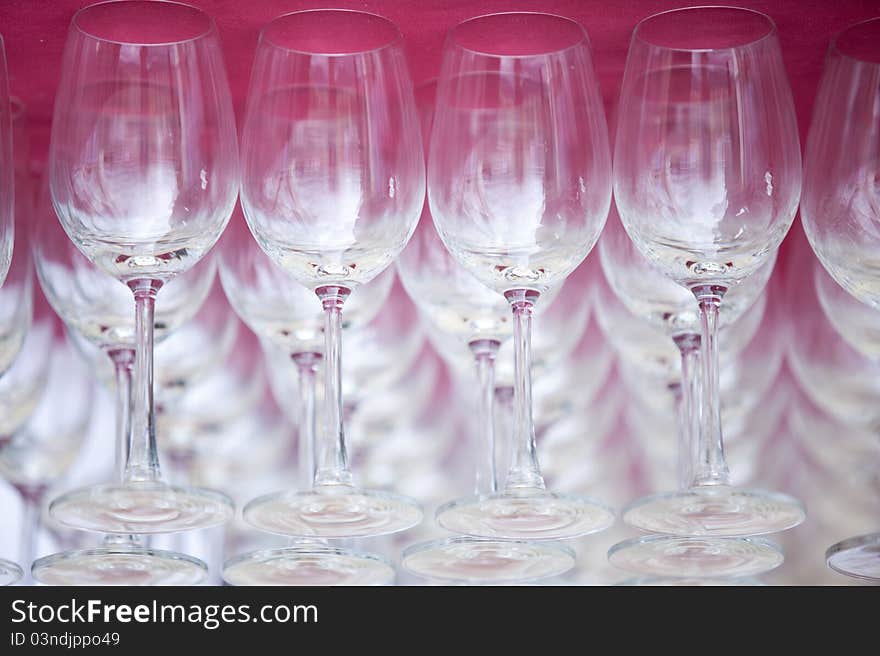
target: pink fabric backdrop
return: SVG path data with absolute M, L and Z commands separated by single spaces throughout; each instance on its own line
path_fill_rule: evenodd
M 258 34 L 261 26 L 276 15 L 300 9 L 333 7 L 359 9 L 381 14 L 396 22 L 406 38 L 412 74 L 416 82 L 435 76 L 439 68 L 441 48 L 446 30 L 463 19 L 485 13 L 514 10 L 548 11 L 578 20 L 587 28 L 592 42 L 593 54 L 608 108 L 614 107 L 632 29 L 639 20 L 658 11 L 687 5 L 686 0 L 382 0 L 317 2 L 309 0 L 188 0 L 212 13 L 219 26 L 237 109 L 241 113 Z M 0 5 L 0 31 L 5 39 L 11 90 L 29 105 L 33 135 L 33 153 L 37 163 L 46 153 L 54 92 L 57 84 L 67 26 L 73 13 L 91 0 L 1 0 Z M 825 52 L 831 35 L 850 23 L 880 15 L 880 0 L 763 0 L 738 3 L 767 13 L 776 21 L 795 100 L 802 140 L 806 133 Z M 789 251 L 798 234 L 783 247 Z

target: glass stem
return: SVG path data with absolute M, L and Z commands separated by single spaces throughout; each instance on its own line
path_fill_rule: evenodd
M 315 475 L 315 444 L 316 434 L 315 425 L 316 421 L 315 394 L 316 376 L 318 369 L 318 364 L 322 357 L 319 353 L 296 353 L 291 356 L 297 366 L 299 379 L 298 438 L 298 455 L 300 487 L 306 489 L 311 485 Z
M 115 443 L 115 464 L 116 480 L 121 483 L 124 479 L 125 469 L 130 448 L 131 430 L 131 402 L 132 370 L 135 357 L 135 349 L 117 349 L 107 352 L 114 365 L 115 377 L 116 397 L 115 418 L 116 422 Z
M 135 301 L 136 347 L 134 367 L 131 419 L 131 435 L 124 473 L 124 482 L 136 482 L 159 481 L 161 477 L 155 434 L 153 395 L 153 346 L 155 303 L 157 294 L 162 285 L 161 281 L 145 279 L 130 281 L 129 286 L 133 290 Z
M 496 435 L 502 435 L 500 443 L 496 439 L 496 463 L 495 467 L 496 471 L 508 471 L 512 462 L 511 451 L 511 446 L 513 430 L 514 400 L 514 389 L 510 386 L 496 387 L 494 396 L 496 411 Z
M 350 293 L 349 288 L 331 285 L 319 287 L 315 291 L 322 303 L 325 314 L 324 332 L 325 344 L 324 360 L 325 364 L 324 387 L 325 427 L 320 439 L 316 441 L 316 468 L 314 482 L 315 487 L 341 485 L 352 486 L 352 476 L 348 466 L 343 423 L 343 410 L 341 356 L 342 337 L 341 330 L 341 314 L 344 303 Z
M 699 303 L 702 332 L 702 372 L 701 427 L 698 440 L 692 480 L 692 486 L 729 485 L 729 471 L 725 460 L 721 421 L 721 413 L 718 336 L 719 328 L 719 309 L 726 288 L 718 285 L 703 285 L 691 288 Z
M 694 456 L 694 448 L 699 436 L 701 415 L 699 403 L 700 393 L 699 387 L 700 379 L 699 373 L 701 338 L 697 333 L 683 333 L 672 337 L 679 350 L 681 361 L 681 380 L 674 389 L 678 426 L 678 485 L 680 489 L 686 489 L 691 481 Z
M 494 420 L 494 396 L 495 360 L 500 344 L 497 340 L 481 339 L 470 342 L 469 346 L 473 354 L 480 388 L 478 418 L 478 428 L 479 442 L 475 473 L 475 491 L 476 495 L 491 494 L 497 492 L 497 480 Z
M 536 291 L 525 289 L 506 291 L 505 296 L 511 306 L 514 319 L 514 399 L 515 407 L 511 465 L 506 482 L 506 489 L 520 489 L 525 488 L 543 490 L 545 486 L 539 467 L 536 448 L 536 439 L 532 414 L 531 361 L 531 321 L 534 304 L 540 294 Z
M 37 540 L 41 521 L 40 508 L 45 489 L 23 488 L 18 488 L 22 504 L 22 519 L 19 550 L 23 576 L 20 584 L 25 585 L 31 583 L 30 567 L 36 556 Z
M 131 431 L 131 413 L 132 371 L 135 358 L 135 349 L 115 349 L 107 352 L 114 365 L 116 394 L 115 417 L 116 424 L 115 443 L 115 472 L 117 482 L 125 482 L 125 469 L 130 449 Z M 138 536 L 132 535 L 107 534 L 104 539 L 105 545 L 110 546 L 126 545 L 131 546 L 140 546 L 140 540 Z

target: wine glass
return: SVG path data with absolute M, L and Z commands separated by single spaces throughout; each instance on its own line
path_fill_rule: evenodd
M 822 78 L 815 102 L 806 148 L 805 182 L 801 213 L 805 232 L 819 260 L 839 284 L 863 302 L 880 308 L 880 286 L 877 281 L 875 249 L 880 241 L 880 235 L 876 228 L 880 179 L 880 120 L 878 116 L 880 80 L 880 18 L 875 18 L 847 27 L 832 40 L 827 54 Z
M 374 14 L 344 10 L 314 10 L 290 13 L 271 21 L 261 32 L 250 83 L 242 140 L 243 157 L 242 208 L 255 239 L 267 254 L 301 284 L 316 292 L 325 313 L 323 362 L 324 366 L 325 429 L 317 442 L 314 484 L 310 491 L 272 495 L 252 501 L 243 511 L 247 521 L 261 530 L 295 536 L 342 537 L 372 536 L 405 530 L 421 522 L 422 511 L 414 501 L 390 493 L 357 489 L 349 467 L 343 427 L 341 344 L 341 311 L 352 289 L 377 277 L 405 246 L 414 229 L 424 197 L 424 166 L 416 108 L 399 30 L 389 21 Z
M 33 258 L 31 252 L 31 228 L 34 212 L 34 187 L 31 173 L 30 126 L 31 120 L 27 106 L 19 97 L 8 96 L 11 119 L 11 136 L 14 202 L 13 216 L 16 247 L 11 251 L 4 283 L 0 283 L 0 376 L 9 368 L 22 347 L 33 318 L 34 306 Z
M 487 286 L 505 296 L 513 313 L 516 409 L 510 469 L 503 490 L 439 507 L 437 522 L 446 529 L 476 537 L 544 540 L 570 538 L 603 530 L 612 524 L 615 515 L 604 505 L 590 499 L 547 491 L 538 464 L 532 411 L 530 359 L 531 320 L 534 303 L 546 291 L 566 279 L 591 250 L 603 226 L 609 208 L 611 168 L 604 113 L 585 31 L 579 23 L 555 15 L 516 12 L 482 16 L 463 22 L 451 30 L 445 43 L 430 145 L 428 178 L 430 209 L 440 237 L 459 264 Z
M 615 153 L 614 192 L 622 223 L 638 249 L 668 277 L 692 291 L 699 305 L 701 322 L 702 375 L 701 428 L 696 449 L 698 457 L 689 488 L 628 507 L 624 520 L 649 531 L 684 536 L 747 536 L 780 531 L 800 524 L 806 515 L 800 502 L 786 495 L 731 487 L 724 457 L 720 411 L 718 351 L 719 310 L 727 291 L 757 272 L 777 248 L 793 221 L 801 186 L 800 154 L 795 113 L 773 21 L 765 15 L 745 8 L 699 7 L 663 12 L 640 21 L 632 37 L 619 103 Z
M 28 421 L 33 415 L 43 396 L 52 366 L 53 328 L 50 321 L 42 320 L 32 324 L 13 363 L 0 379 L 0 464 L 4 452 L 12 454 L 24 450 L 22 443 L 27 441 L 22 435 Z M 38 521 L 38 504 L 44 490 L 31 489 L 26 478 L 9 480 L 23 502 L 22 539 L 19 544 L 19 550 L 26 560 L 32 556 L 32 538 Z M 16 564 L 2 560 L 0 564 L 0 581 L 9 584 L 22 579 L 22 573 Z M 5 477 L 9 474 L 0 468 Z
M 0 288 L 0 376 L 8 369 L 19 352 L 31 323 L 33 311 L 33 270 L 28 235 L 33 212 L 33 200 L 31 180 L 29 169 L 29 146 L 28 119 L 25 105 L 19 99 L 12 97 L 10 101 L 12 118 L 14 181 L 14 217 L 15 231 L 18 235 L 17 246 L 11 253 L 5 280 Z
M 813 260 L 814 276 L 808 276 L 789 292 L 790 306 L 798 309 L 798 320 L 791 323 L 791 338 L 787 345 L 787 361 L 800 388 L 815 405 L 844 425 L 876 431 L 880 424 L 880 412 L 877 405 L 880 400 L 880 362 L 872 355 L 875 347 L 869 335 L 865 334 L 863 328 L 871 316 L 862 313 L 864 309 L 876 315 L 878 311 L 868 306 L 855 308 L 850 307 L 850 303 L 861 306 L 861 302 L 840 288 L 840 295 L 827 287 L 839 287 L 819 263 Z
M 805 185 L 802 213 L 805 232 L 819 260 L 839 284 L 861 301 L 880 309 L 880 295 L 874 254 L 880 235 L 875 227 L 880 211 L 880 121 L 878 117 L 878 91 L 880 87 L 880 18 L 874 18 L 848 27 L 832 39 L 826 58 L 822 79 L 816 100 L 806 148 Z M 880 560 L 876 557 L 878 534 L 873 534 L 844 541 L 829 548 L 826 560 L 835 571 L 853 576 L 874 579 L 880 578 Z
M 82 529 L 121 534 L 171 532 L 205 527 L 227 522 L 234 512 L 229 498 L 214 491 L 168 485 L 162 480 L 156 447 L 153 402 L 153 351 L 155 300 L 160 287 L 201 260 L 220 235 L 232 211 L 238 186 L 237 143 L 231 97 L 225 74 L 216 26 L 209 16 L 197 8 L 178 3 L 128 0 L 90 5 L 74 14 L 69 31 L 53 121 L 48 172 L 54 206 L 61 224 L 73 242 L 95 264 L 131 288 L 135 301 L 135 356 L 131 437 L 123 482 L 72 491 L 53 501 L 49 513 L 62 524 Z
M 700 329 L 698 312 L 690 292 L 667 277 L 639 252 L 625 231 L 613 207 L 598 246 L 602 268 L 610 288 L 633 315 L 628 321 L 642 321 L 663 332 L 679 351 L 680 375 L 667 384 L 674 401 L 678 437 L 677 444 L 679 489 L 686 490 L 689 485 L 693 451 L 699 432 L 700 413 L 699 400 Z M 728 576 L 754 576 L 782 565 L 782 554 L 778 546 L 767 540 L 754 538 L 698 537 L 652 535 L 630 539 L 612 546 L 608 554 L 609 561 L 618 567 L 642 575 L 668 576 L 678 572 L 691 576 L 723 577 Z M 771 274 L 775 260 L 775 253 L 754 274 L 730 290 L 719 317 L 719 326 L 722 330 L 735 323 L 757 301 Z M 644 506 L 650 521 L 663 521 L 666 511 L 664 503 L 654 505 L 651 497 L 634 502 L 636 506 Z M 661 514 L 659 518 L 651 515 L 654 509 Z M 613 322 L 609 329 L 614 331 L 617 322 Z
M 297 373 L 294 411 L 290 414 L 297 423 L 299 478 L 303 486 L 309 485 L 314 475 L 315 457 L 316 382 L 322 358 L 324 314 L 320 300 L 311 290 L 301 285 L 261 250 L 250 234 L 238 207 L 220 243 L 220 277 L 230 303 L 240 318 L 262 339 L 270 343 L 293 362 Z M 380 556 L 305 538 L 287 547 L 276 549 L 259 549 L 230 558 L 224 566 L 223 578 L 233 585 L 357 585 L 387 583 L 395 574 L 388 561 Z M 348 302 L 345 330 L 355 329 L 375 316 L 390 290 L 393 277 L 390 268 L 367 284 L 354 290 Z
M 436 232 L 429 207 L 426 203 L 416 232 L 397 262 L 396 266 L 407 293 L 434 328 L 463 342 L 471 352 L 478 390 L 474 436 L 475 470 L 473 493 L 478 496 L 495 494 L 497 490 L 495 431 L 494 422 L 495 362 L 502 342 L 509 338 L 511 331 L 509 306 L 502 294 L 483 285 L 453 258 Z M 401 555 L 401 565 L 407 572 L 429 579 L 475 583 L 506 583 L 533 580 L 560 575 L 575 565 L 574 553 L 566 547 L 550 543 L 456 536 L 414 544 L 407 547 Z
M 135 357 L 135 324 L 130 309 L 130 292 L 123 283 L 97 267 L 70 241 L 57 220 L 46 179 L 37 203 L 33 226 L 33 252 L 40 286 L 52 308 L 67 326 L 71 339 L 102 382 L 115 390 L 115 431 L 113 435 L 117 481 L 123 483 L 130 436 L 131 386 L 132 368 Z M 39 559 L 32 570 L 36 580 L 53 585 L 149 585 L 196 584 L 204 578 L 207 567 L 201 561 L 182 554 L 146 547 L 136 536 L 128 534 L 107 534 L 101 545 L 66 551 Z M 157 296 L 154 322 L 155 342 L 161 344 L 190 320 L 202 307 L 215 276 L 214 257 L 206 257 L 162 287 Z M 180 379 L 179 366 L 172 378 Z M 90 351 L 83 354 L 83 341 Z
M 28 566 L 34 561 L 41 515 L 47 491 L 62 477 L 76 459 L 90 423 L 93 407 L 94 388 L 85 364 L 72 348 L 60 328 L 60 324 L 54 316 L 42 316 L 34 327 L 35 332 L 46 329 L 50 336 L 48 344 L 41 342 L 29 345 L 31 350 L 22 352 L 22 358 L 43 358 L 33 347 L 47 350 L 48 369 L 32 413 L 23 426 L 0 444 L 0 474 L 18 491 L 23 506 L 22 537 L 20 545 L 20 562 Z
M 10 101 L 4 42 L 0 34 L 0 288 L 5 281 L 11 262 L 14 238 L 15 186 L 15 178 L 13 148 L 13 107 Z
M 880 310 L 859 300 L 838 283 L 819 262 L 815 262 L 813 269 L 813 282 L 817 299 L 825 318 L 841 338 L 866 358 L 875 362 L 880 361 Z

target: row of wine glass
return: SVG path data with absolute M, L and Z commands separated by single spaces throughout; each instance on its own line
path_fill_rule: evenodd
M 558 16 L 530 13 L 495 14 L 466 21 L 449 31 L 435 99 L 418 110 L 396 26 L 373 14 L 334 10 L 298 12 L 275 19 L 261 31 L 241 137 L 241 176 L 230 99 L 213 20 L 188 5 L 130 0 L 88 6 L 73 17 L 56 101 L 47 178 L 53 209 L 71 242 L 98 267 L 129 287 L 135 298 L 134 333 L 104 348 L 112 358 L 134 364 L 130 423 L 116 483 L 77 489 L 53 500 L 49 514 L 65 525 L 119 536 L 192 530 L 227 522 L 234 512 L 230 498 L 213 490 L 167 484 L 159 470 L 153 393 L 153 358 L 157 294 L 197 266 L 224 231 L 239 191 L 248 228 L 236 243 L 256 245 L 321 302 L 323 348 L 299 357 L 302 390 L 311 387 L 316 359 L 323 361 L 324 430 L 314 433 L 312 488 L 264 495 L 246 504 L 243 517 L 255 527 L 301 540 L 288 550 L 253 553 L 233 564 L 245 570 L 377 569 L 375 556 L 314 541 L 402 532 L 422 521 L 420 505 L 401 495 L 356 487 L 346 453 L 341 351 L 343 306 L 395 260 L 410 240 L 424 202 L 426 141 L 428 205 L 447 263 L 416 265 L 417 303 L 442 320 L 469 325 L 475 312 L 486 316 L 485 328 L 465 336 L 479 371 L 483 452 L 495 453 L 492 413 L 493 363 L 502 340 L 494 327 L 499 301 L 512 311 L 514 417 L 508 470 L 502 485 L 491 463 L 478 478 L 474 495 L 438 507 L 437 523 L 470 539 L 426 547 L 443 562 L 503 558 L 540 563 L 558 559 L 559 548 L 536 542 L 570 539 L 607 529 L 615 517 L 605 502 L 548 490 L 538 464 L 533 410 L 531 324 L 537 303 L 556 292 L 567 302 L 573 292 L 559 289 L 592 249 L 607 220 L 613 183 L 623 238 L 604 242 L 621 275 L 608 278 L 629 309 L 640 314 L 638 287 L 658 289 L 650 300 L 681 353 L 680 490 L 637 500 L 622 512 L 627 524 L 669 537 L 632 542 L 629 552 L 707 558 L 747 548 L 760 560 L 773 549 L 751 537 L 795 527 L 806 517 L 801 502 L 788 495 L 731 485 L 722 438 L 718 331 L 750 307 L 766 281 L 775 253 L 795 217 L 803 178 L 794 110 L 773 22 L 763 14 L 739 8 L 699 7 L 658 14 L 639 23 L 633 36 L 618 110 L 613 177 L 603 108 L 583 26 Z M 823 152 L 817 166 L 831 166 L 820 184 L 805 187 L 805 225 L 833 226 L 832 231 L 807 230 L 824 264 L 853 292 L 870 301 L 870 262 L 834 240 L 866 239 L 863 218 L 875 211 L 876 120 L 858 120 L 878 82 L 860 56 L 880 24 L 869 20 L 836 39 L 823 85 L 846 84 L 867 90 L 840 113 L 834 93 L 822 93 L 812 134 L 845 126 L 832 147 L 854 134 L 870 144 L 855 158 Z M 818 225 L 807 201 L 810 195 L 847 200 L 835 206 L 825 200 Z M 145 547 L 125 544 L 142 557 Z M 666 285 L 649 282 L 656 271 Z

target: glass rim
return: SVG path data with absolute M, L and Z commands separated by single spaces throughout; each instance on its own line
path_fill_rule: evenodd
M 85 6 L 76 11 L 71 19 L 70 29 L 74 29 L 85 37 L 97 41 L 110 44 L 143 47 L 162 47 L 177 46 L 196 41 L 217 33 L 217 26 L 212 16 L 199 7 L 175 0 L 104 0 Z M 164 4 L 192 10 L 204 17 L 208 23 L 208 28 L 202 32 L 183 39 L 149 43 L 134 41 L 128 41 L 101 36 L 83 28 L 79 23 L 81 17 L 93 9 L 110 5 L 127 5 L 135 4 L 152 5 Z
M 674 8 L 652 14 L 640 20 L 633 29 L 632 40 L 637 41 L 651 47 L 669 51 L 698 53 L 719 52 L 737 50 L 754 46 L 768 39 L 777 37 L 778 28 L 775 22 L 768 14 L 752 8 L 730 5 L 698 5 Z M 649 21 L 672 14 L 698 11 L 703 10 L 730 10 L 750 14 L 766 21 L 770 29 L 765 33 L 756 38 L 733 45 L 721 47 L 691 48 L 675 46 L 662 46 L 640 36 L 640 30 Z
M 840 49 L 839 41 L 846 33 L 871 23 L 876 23 L 880 24 L 880 15 L 874 17 L 862 20 L 849 24 L 833 34 L 829 46 L 829 54 L 853 61 L 868 66 L 880 66 L 880 52 L 878 52 L 878 59 L 874 61 L 869 60 L 847 53 Z
M 590 47 L 589 35 L 585 27 L 577 20 L 554 13 L 534 11 L 513 11 L 492 12 L 478 15 L 459 22 L 448 30 L 446 39 L 447 43 L 455 43 L 456 47 L 466 52 L 485 57 L 504 59 L 522 59 L 557 55 L 585 44 Z M 526 54 L 502 54 L 466 47 L 456 42 L 453 34 L 461 27 L 474 22 L 489 18 L 494 18 L 502 16 L 516 16 L 536 16 L 560 20 L 578 28 L 581 34 L 580 38 L 575 42 L 560 48 L 546 50 L 541 52 Z
M 288 12 L 274 17 L 260 29 L 258 46 L 264 42 L 273 47 L 286 52 L 297 54 L 320 57 L 349 57 L 377 53 L 386 49 L 398 46 L 403 43 L 403 35 L 399 27 L 395 22 L 380 14 L 356 9 L 338 8 L 313 8 Z M 392 28 L 394 32 L 394 37 L 384 43 L 373 48 L 356 50 L 348 52 L 321 52 L 287 46 L 279 43 L 267 35 L 269 28 L 284 20 L 297 16 L 316 13 L 333 14 L 347 14 L 378 19 Z

